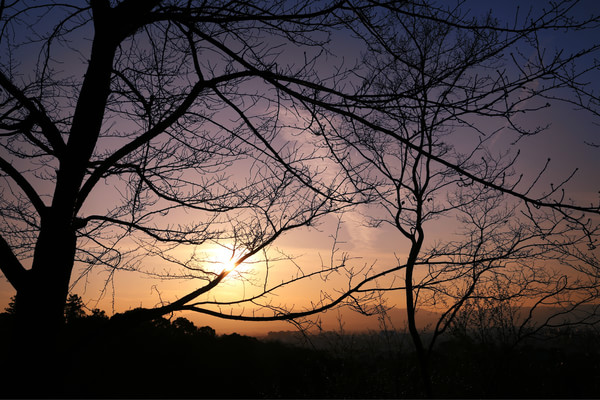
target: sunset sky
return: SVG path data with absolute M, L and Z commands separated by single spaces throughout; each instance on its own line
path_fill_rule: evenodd
M 541 187 L 564 180 L 577 167 L 578 171 L 568 186 L 570 196 L 576 203 L 597 203 L 600 196 L 600 149 L 585 143 L 600 143 L 600 118 L 578 110 L 574 110 L 572 105 L 557 103 L 531 116 L 525 116 L 522 123 L 534 125 L 552 124 L 547 131 L 536 137 L 527 137 L 513 144 L 515 138 L 511 134 L 501 135 L 490 145 L 490 150 L 500 152 L 507 148 L 518 148 L 521 154 L 515 166 L 516 170 L 523 173 L 525 181 L 534 179 L 548 158 L 552 159 Z M 269 257 L 277 259 L 270 264 L 269 280 L 275 282 L 294 276 L 300 266 L 306 271 L 318 270 L 323 265 L 329 265 L 338 215 L 341 219 L 337 241 L 335 259 L 345 252 L 352 258 L 347 262 L 357 268 L 372 266 L 375 270 L 397 264 L 396 258 L 405 258 L 407 245 L 398 231 L 386 225 L 375 228 L 367 227 L 365 214 L 382 212 L 375 207 L 361 206 L 342 214 L 325 216 L 314 226 L 288 232 L 269 248 Z M 101 308 L 110 314 L 138 307 L 150 307 L 174 300 L 197 287 L 198 283 L 192 280 L 160 280 L 128 271 L 116 271 L 112 277 L 109 270 L 97 269 L 82 277 L 83 266 L 79 264 L 73 278 L 71 292 L 81 295 L 89 308 Z M 253 282 L 260 284 L 264 267 L 257 255 L 241 265 L 229 275 L 219 288 L 200 299 L 204 301 L 229 299 L 254 290 Z M 318 298 L 322 290 L 334 291 L 344 286 L 344 275 L 334 273 L 325 281 L 314 279 L 282 292 L 273 301 L 300 309 Z M 241 322 L 221 320 L 213 317 L 189 313 L 181 313 L 199 326 L 210 325 L 220 334 L 235 332 L 253 334 L 265 333 L 269 331 L 294 329 L 289 323 Z M 231 253 L 213 243 L 197 248 L 181 247 L 173 251 L 183 258 L 190 257 L 193 252 L 217 273 L 228 266 Z M 555 46 L 576 47 L 587 41 L 598 40 L 598 30 L 569 34 L 570 42 L 566 41 L 562 32 L 549 32 L 541 39 L 550 49 Z M 100 184 L 84 207 L 83 214 L 99 213 L 111 206 L 112 196 L 117 196 L 116 189 L 108 184 Z M 426 245 L 457 233 L 455 221 L 443 218 L 429 223 Z M 492 9 L 498 18 L 511 17 L 516 3 L 524 9 L 523 1 L 487 1 L 475 2 L 474 15 L 481 10 Z M 359 59 L 361 49 L 353 45 L 353 40 L 341 33 L 334 38 L 339 44 L 339 59 L 343 58 L 349 64 Z M 4 308 L 15 293 L 3 276 L 0 280 L 0 308 Z M 357 317 L 348 325 L 355 329 L 359 327 L 376 327 L 376 318 Z M 147 271 L 165 272 L 167 267 L 156 260 L 142 259 L 141 263 Z M 388 306 L 404 308 L 402 296 L 398 294 L 388 297 Z M 588 8 L 579 12 L 600 12 L 600 3 L 590 0 L 585 3 Z M 240 162 L 230 170 L 243 176 L 249 166 Z M 335 311 L 328 314 L 326 327 L 333 328 L 337 315 Z M 186 214 L 180 213 L 179 220 L 170 221 L 173 225 L 190 222 Z M 39 185 L 51 192 L 53 183 L 40 181 Z M 81 63 L 72 62 L 72 71 L 83 71 Z M 595 87 L 600 88 L 600 71 L 595 71 Z M 65 51 L 64 60 L 81 58 Z M 134 246 L 125 239 L 120 243 L 125 247 Z M 289 137 L 299 141 L 303 138 L 289 133 Z M 23 69 L 29 66 L 25 60 Z

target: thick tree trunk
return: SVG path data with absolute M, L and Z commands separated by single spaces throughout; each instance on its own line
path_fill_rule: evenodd
M 15 336 L 11 350 L 15 376 L 12 380 L 14 394 L 20 396 L 44 397 L 60 395 L 64 384 L 65 368 L 63 364 L 64 357 L 61 350 L 61 337 L 64 321 L 64 311 L 74 259 L 76 240 L 74 230 L 59 220 L 58 216 L 48 215 L 43 220 L 35 251 L 33 264 L 22 287 L 18 290 L 16 298 L 16 317 Z M 25 380 L 23 375 L 28 375 Z
M 68 379 L 65 368 L 61 363 L 64 358 L 61 347 L 65 348 L 66 343 L 61 344 L 65 307 L 76 248 L 76 228 L 74 224 L 78 210 L 86 198 L 79 198 L 82 184 L 100 133 L 110 88 L 113 59 L 120 42 L 140 28 L 151 9 L 158 4 L 158 0 L 127 0 L 112 9 L 109 0 L 95 0 L 91 3 L 95 33 L 87 70 L 79 94 L 65 151 L 57 152 L 60 165 L 56 178 L 56 184 L 51 206 L 41 212 L 41 226 L 35 249 L 32 268 L 26 272 L 23 268 L 12 279 L 18 282 L 16 302 L 16 322 L 15 336 L 10 351 L 10 363 L 0 375 L 5 375 L 6 382 L 12 382 L 12 391 L 8 390 L 4 394 L 10 397 L 39 397 L 60 396 L 62 383 Z
M 17 312 L 22 311 L 25 316 L 31 313 L 36 316 L 36 320 L 55 326 L 62 323 L 64 306 L 66 301 L 71 273 L 74 263 L 76 244 L 75 230 L 71 225 L 71 217 L 62 215 L 50 209 L 47 215 L 42 218 L 40 233 L 36 245 L 32 267 L 28 273 L 27 284 L 22 293 L 18 293 Z

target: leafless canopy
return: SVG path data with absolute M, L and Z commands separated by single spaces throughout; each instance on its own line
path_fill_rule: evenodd
M 578 1 L 559 1 L 544 10 L 518 16 L 508 24 L 467 14 L 465 2 L 450 5 L 417 1 L 308 1 L 223 2 L 136 0 L 79 2 L 0 2 L 0 167 L 2 186 L 0 209 L 0 269 L 17 291 L 17 302 L 25 314 L 33 310 L 60 316 L 70 284 L 99 269 L 111 276 L 117 270 L 139 271 L 159 278 L 192 279 L 199 286 L 153 310 L 152 316 L 187 309 L 234 319 L 284 319 L 308 315 L 348 301 L 362 310 L 384 290 L 402 290 L 413 315 L 419 299 L 449 306 L 436 331 L 443 332 L 463 305 L 478 295 L 483 282 L 529 282 L 517 294 L 546 293 L 553 276 L 542 277 L 531 260 L 558 260 L 587 274 L 575 287 L 594 290 L 598 277 L 596 246 L 598 205 L 570 201 L 562 183 L 540 189 L 543 173 L 528 179 L 515 172 L 516 154 L 494 154 L 487 145 L 505 131 L 481 121 L 499 121 L 518 137 L 539 134 L 545 126 L 520 125 L 517 116 L 543 110 L 550 101 L 567 101 L 598 115 L 598 98 L 585 80 L 598 64 L 587 61 L 598 49 L 596 44 L 571 51 L 544 52 L 538 35 L 555 28 L 568 32 L 596 28 L 595 17 L 573 18 Z M 231 269 L 214 270 L 199 249 L 207 245 L 225 245 L 238 265 L 267 250 L 285 231 L 316 223 L 321 216 L 363 203 L 380 207 L 370 218 L 373 226 L 390 223 L 408 243 L 409 256 L 390 268 L 353 270 L 345 256 L 311 272 L 302 270 L 281 284 L 270 281 L 266 272 L 257 293 L 232 301 L 207 303 L 197 300 L 231 274 Z M 263 300 L 282 287 L 314 276 L 326 277 L 333 270 L 344 270 L 351 280 L 339 293 L 323 294 L 309 309 L 293 310 Z M 425 247 L 425 228 L 442 217 L 460 218 L 465 230 L 462 239 Z M 246 304 L 268 308 L 268 315 L 231 314 L 218 308 Z M 364 58 L 357 63 L 337 49 L 348 39 L 361 46 Z M 405 272 L 401 286 L 394 278 L 397 272 Z M 72 277 L 73 268 L 82 266 L 83 274 Z M 149 260 L 160 260 L 160 267 L 150 266 Z

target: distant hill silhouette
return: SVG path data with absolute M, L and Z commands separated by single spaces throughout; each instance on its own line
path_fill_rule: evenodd
M 384 330 L 403 332 L 407 329 L 406 309 L 400 308 L 391 308 L 386 313 L 386 325 L 381 324 L 381 318 L 376 315 L 367 316 L 349 309 L 339 310 L 332 312 L 320 314 L 320 327 L 324 332 L 358 333 L 378 332 Z M 562 313 L 559 308 L 547 306 L 541 306 L 536 308 L 531 317 L 530 322 L 537 325 L 545 323 L 550 320 L 555 325 L 581 320 L 586 316 L 594 314 L 594 306 L 585 306 L 574 312 Z M 441 313 L 424 310 L 418 310 L 416 316 L 417 325 L 420 330 L 427 331 L 432 330 L 440 317 Z M 289 339 L 297 335 L 297 330 L 270 331 L 267 335 L 254 335 L 260 337 L 265 336 L 270 339 L 295 342 L 297 339 Z M 529 308 L 524 307 L 515 310 L 519 317 L 516 322 L 520 323 L 529 317 Z M 595 311 L 596 321 L 598 320 L 598 310 Z
M 341 326 L 346 332 L 363 332 L 378 331 L 382 330 L 383 326 L 378 315 L 374 315 L 366 316 L 348 308 L 319 314 L 320 325 L 324 331 L 339 331 Z M 391 308 L 387 313 L 386 319 L 387 329 L 403 330 L 406 326 L 406 310 L 399 308 Z M 422 310 L 417 312 L 417 321 L 418 325 L 424 328 L 433 323 L 440 317 L 438 313 Z

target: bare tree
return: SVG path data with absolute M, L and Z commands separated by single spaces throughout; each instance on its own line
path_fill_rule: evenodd
M 138 271 L 161 279 L 192 279 L 198 287 L 152 309 L 139 310 L 130 317 L 151 318 L 180 310 L 191 309 L 224 317 L 234 317 L 222 308 L 245 302 L 256 305 L 262 297 L 287 284 L 329 272 L 318 269 L 311 273 L 298 272 L 288 281 L 271 285 L 267 271 L 258 292 L 229 302 L 193 303 L 217 286 L 242 263 L 268 249 L 279 236 L 292 229 L 313 224 L 321 216 L 360 201 L 361 190 L 334 169 L 326 169 L 319 148 L 303 142 L 305 134 L 315 137 L 307 108 L 349 97 L 337 85 L 350 73 L 340 64 L 320 72 L 322 56 L 331 52 L 330 32 L 355 14 L 341 2 L 255 2 L 123 1 L 91 0 L 87 2 L 0 2 L 0 105 L 0 166 L 2 185 L 0 204 L 0 270 L 16 291 L 16 309 L 19 331 L 13 354 L 21 367 L 35 359 L 34 376 L 53 376 L 53 343 L 59 333 L 70 284 L 99 269 L 108 272 L 107 285 L 116 270 Z M 201 245 L 220 245 L 228 249 L 234 266 L 215 270 L 201 252 Z M 285 319 L 300 315 L 268 302 L 269 319 Z M 323 299 L 303 313 L 318 312 Z M 242 314 L 239 319 L 261 319 Z M 369 2 L 360 7 L 377 7 Z
M 518 299 L 528 306 L 530 316 L 542 305 L 553 305 L 559 310 L 554 317 L 598 301 L 598 204 L 577 203 L 570 199 L 568 183 L 577 171 L 566 171 L 558 184 L 545 183 L 549 161 L 534 175 L 519 171 L 519 139 L 543 134 L 547 127 L 525 123 L 518 116 L 540 112 L 562 99 L 597 115 L 598 98 L 584 79 L 599 66 L 592 56 L 598 51 L 598 42 L 570 51 L 545 49 L 539 37 L 545 30 L 562 29 L 568 32 L 597 27 L 597 16 L 576 21 L 571 14 L 577 2 L 558 2 L 523 17 L 517 13 L 511 25 L 504 25 L 489 15 L 479 18 L 468 16 L 466 2 L 449 6 L 426 2 L 390 10 L 382 19 L 366 14 L 354 32 L 370 44 L 361 96 L 364 109 L 349 104 L 346 115 L 340 112 L 320 118 L 328 121 L 324 143 L 355 183 L 373 188 L 372 206 L 366 214 L 373 228 L 387 223 L 399 231 L 397 264 L 375 268 L 356 293 L 376 292 L 403 293 L 409 330 L 415 347 L 425 392 L 431 394 L 429 357 L 438 337 L 451 326 L 462 307 L 480 299 L 492 304 Z M 414 317 L 420 306 L 441 311 L 441 318 L 431 329 L 431 340 L 426 344 Z M 456 236 L 428 241 L 427 231 L 435 231 L 436 224 L 450 224 L 456 228 Z M 597 314 L 578 319 L 580 323 L 598 322 Z M 497 140 L 511 143 L 499 152 L 492 144 Z
M 434 292 L 446 280 L 433 267 L 430 279 L 415 284 L 417 267 L 442 265 L 446 274 L 456 257 L 468 258 L 458 275 L 472 280 L 465 293 L 449 295 L 458 305 L 479 280 L 479 265 L 494 271 L 490 253 L 498 260 L 522 257 L 518 251 L 477 250 L 495 238 L 496 220 L 484 221 L 481 247 L 449 244 L 442 254 L 424 252 L 424 225 L 439 216 L 465 211 L 473 204 L 489 204 L 500 193 L 518 203 L 532 238 L 551 237 L 557 232 L 546 221 L 568 224 L 569 231 L 586 233 L 571 240 L 572 247 L 595 239 L 596 227 L 578 214 L 598 214 L 598 207 L 570 204 L 561 197 L 562 184 L 543 195 L 508 173 L 515 162 L 510 158 L 479 158 L 490 139 L 478 140 L 467 153 L 454 147 L 449 135 L 460 126 L 484 133 L 474 118 L 502 118 L 521 134 L 533 134 L 516 125 L 515 114 L 540 109 L 542 105 L 528 101 L 553 98 L 558 88 L 576 89 L 578 104 L 593 109 L 596 99 L 579 80 L 582 70 L 571 74 L 570 64 L 595 51 L 595 47 L 570 56 L 540 57 L 528 62 L 515 58 L 516 77 L 496 67 L 505 61 L 501 54 L 522 42 L 540 50 L 535 34 L 547 29 L 587 28 L 593 20 L 579 22 L 570 18 L 571 1 L 559 2 L 540 15 L 511 27 L 500 27 L 490 18 L 478 22 L 462 14 L 460 9 L 413 1 L 355 2 L 196 2 L 192 1 L 92 0 L 85 2 L 0 2 L 0 65 L 0 166 L 2 185 L 0 236 L 0 269 L 16 291 L 16 312 L 28 356 L 46 360 L 37 366 L 38 376 L 51 369 L 53 358 L 34 328 L 42 324 L 50 337 L 58 335 L 74 269 L 83 266 L 83 276 L 97 269 L 138 271 L 158 278 L 195 280 L 199 287 L 156 307 L 138 310 L 128 317 L 151 318 L 176 311 L 189 310 L 236 320 L 275 320 L 304 317 L 348 302 L 361 309 L 378 298 L 385 278 L 404 270 L 410 329 L 420 355 L 425 351 L 413 319 L 419 292 Z M 410 243 L 408 259 L 382 272 L 367 266 L 352 270 L 347 255 L 311 272 L 300 271 L 282 284 L 269 281 L 268 263 L 258 290 L 231 301 L 207 301 L 198 299 L 222 283 L 235 267 L 213 270 L 199 248 L 206 243 L 227 246 L 236 267 L 267 250 L 286 231 L 317 222 L 321 216 L 374 198 L 390 215 L 373 222 L 391 222 Z M 306 309 L 294 310 L 267 300 L 281 287 L 313 277 L 326 277 L 333 269 L 347 273 L 347 285 L 337 293 L 324 293 Z M 337 30 L 351 31 L 368 46 L 365 65 L 329 64 L 336 50 L 331 34 Z M 219 307 L 260 306 L 268 315 L 233 314 Z M 442 199 L 442 195 L 464 187 L 464 197 Z M 539 80 L 550 83 L 543 89 L 532 87 Z M 175 224 L 172 219 L 184 216 L 187 223 Z M 161 260 L 161 268 L 152 267 L 150 261 Z

